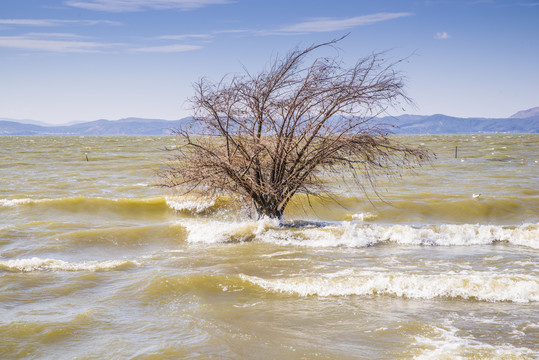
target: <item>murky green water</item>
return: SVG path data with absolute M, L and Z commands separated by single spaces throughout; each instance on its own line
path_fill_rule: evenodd
M 311 199 L 312 209 L 301 196 L 288 208 L 286 227 L 269 220 L 253 221 L 228 197 L 209 199 L 176 196 L 151 185 L 156 171 L 168 157 L 163 148 L 174 144 L 170 137 L 0 137 L 0 359 L 368 359 L 539 359 L 539 135 L 461 135 L 457 136 L 402 136 L 403 142 L 423 144 L 436 152 L 437 159 L 414 174 L 384 181 L 379 188 L 383 201 L 371 193 L 369 202 L 358 188 L 335 182 L 338 203 Z

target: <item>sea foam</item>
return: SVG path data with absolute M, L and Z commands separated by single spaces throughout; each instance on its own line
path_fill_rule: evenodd
M 416 336 L 416 342 L 412 345 L 417 349 L 421 349 L 419 353 L 413 358 L 417 360 L 458 359 L 472 358 L 498 360 L 513 359 L 532 359 L 539 355 L 538 352 L 527 348 L 520 348 L 507 344 L 497 346 L 481 342 L 472 338 L 459 336 L 459 330 L 451 324 L 445 324 L 434 328 L 431 335 L 422 335 Z
M 279 228 L 279 221 L 274 219 L 265 218 L 258 221 L 244 221 L 234 222 L 212 221 L 205 221 L 203 222 L 195 220 L 191 221 L 182 221 L 181 224 L 186 227 L 189 233 L 187 241 L 194 243 L 224 243 L 250 241 L 262 237 L 264 233 L 271 229 Z
M 26 198 L 22 199 L 0 199 L 0 206 L 11 207 L 26 204 L 30 203 L 34 200 L 31 199 Z
M 267 279 L 254 276 L 241 275 L 243 279 L 259 286 L 268 291 L 295 294 L 299 296 L 319 296 L 323 297 L 336 296 L 349 296 L 388 295 L 407 298 L 431 299 L 440 297 L 451 298 L 474 299 L 493 302 L 506 301 L 526 303 L 539 301 L 539 279 L 526 275 L 496 275 L 477 272 L 471 273 L 453 273 L 433 275 L 426 275 L 395 273 L 380 273 L 365 271 L 359 271 L 344 276 L 340 274 L 328 274 L 321 276 L 313 276 Z
M 192 242 L 213 243 L 220 243 L 250 241 L 258 241 L 287 246 L 318 247 L 364 247 L 376 245 L 382 243 L 395 243 L 403 245 L 434 246 L 463 246 L 488 245 L 497 242 L 506 242 L 515 245 L 539 249 L 539 224 L 526 224 L 518 226 L 484 225 L 463 224 L 427 225 L 417 227 L 409 225 L 386 225 L 364 224 L 352 222 L 345 222 L 322 225 L 317 223 L 310 226 L 291 227 L 281 226 L 277 220 L 263 219 L 258 221 L 229 222 L 223 221 L 201 221 L 193 220 L 180 222 L 189 232 L 188 241 Z
M 25 259 L 15 259 L 4 261 L 0 261 L 0 270 L 19 272 L 48 271 L 102 271 L 119 269 L 137 264 L 131 261 L 119 260 L 93 261 L 77 263 L 66 262 L 66 261 L 55 259 L 46 259 L 35 257 L 31 258 Z
M 210 199 L 204 201 L 198 198 L 188 198 L 166 197 L 166 204 L 171 208 L 175 210 L 180 212 L 184 211 L 196 214 L 199 214 L 210 209 L 216 205 L 216 199 Z

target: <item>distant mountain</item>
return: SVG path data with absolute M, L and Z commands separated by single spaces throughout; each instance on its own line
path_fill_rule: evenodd
M 414 120 L 405 115 L 397 117 L 390 117 L 382 118 L 380 121 L 398 126 L 392 131 L 397 134 L 454 134 L 477 133 L 539 133 L 539 116 L 524 118 L 458 118 L 439 114 L 428 116 L 423 116 Z
M 12 119 L 4 118 L 0 118 L 0 121 L 8 121 L 20 123 L 24 124 L 28 124 L 44 126 L 49 126 L 51 125 L 44 122 L 26 119 L 21 120 L 19 119 L 16 120 Z
M 539 107 L 535 107 L 530 109 L 520 111 L 511 116 L 510 118 L 514 119 L 518 119 L 535 117 L 539 116 Z
M 170 121 L 166 120 L 154 119 L 127 118 L 115 121 L 105 120 L 98 120 L 89 122 L 79 123 L 67 126 L 50 127 L 48 130 L 58 134 L 75 135 L 167 135 L 171 133 L 171 130 L 179 128 L 183 120 Z
M 519 112 L 509 118 L 458 118 L 439 114 L 427 116 L 421 115 L 403 115 L 395 117 L 385 117 L 378 119 L 382 123 L 396 126 L 392 129 L 394 134 L 453 134 L 476 133 L 539 133 L 539 107 Z M 46 126 L 33 124 L 7 119 L 0 118 L 0 135 L 86 135 L 90 136 L 101 135 L 169 135 L 172 129 L 177 129 L 188 124 L 190 117 L 172 121 L 156 119 L 128 118 L 114 121 L 108 120 L 102 120 L 59 126 Z
M 43 126 L 30 124 L 26 124 L 15 121 L 0 120 L 0 135 L 86 135 L 90 136 L 99 135 L 169 135 L 173 129 L 177 129 L 188 122 L 189 118 L 172 121 L 156 119 L 127 118 L 115 121 L 105 120 L 98 120 L 70 125 L 56 126 Z

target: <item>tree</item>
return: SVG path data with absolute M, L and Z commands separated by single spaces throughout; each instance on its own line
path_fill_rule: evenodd
M 291 51 L 288 55 L 274 60 L 268 68 L 255 75 L 247 73 L 226 77 L 216 84 L 203 77 L 194 86 L 195 94 L 191 101 L 194 111 L 193 119 L 189 126 L 175 132 L 184 141 L 176 150 L 168 168 L 161 173 L 162 185 L 181 189 L 185 193 L 209 195 L 232 193 L 253 205 L 259 217 L 265 216 L 281 219 L 286 206 L 295 194 L 302 193 L 310 195 L 331 194 L 330 190 L 321 178 L 322 174 L 351 178 L 360 183 L 374 184 L 374 175 L 387 174 L 416 166 L 431 156 L 427 149 L 404 146 L 390 136 L 386 126 L 379 124 L 375 119 L 388 108 L 411 100 L 405 95 L 403 79 L 394 69 L 395 63 L 388 63 L 382 59 L 383 54 L 375 54 L 361 59 L 351 68 L 345 67 L 338 56 L 314 58 L 308 67 L 304 65 L 315 51 L 323 47 L 334 46 L 337 40 Z

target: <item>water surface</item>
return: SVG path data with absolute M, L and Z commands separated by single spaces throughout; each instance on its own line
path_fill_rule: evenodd
M 367 198 L 360 189 L 348 183 L 333 182 L 337 202 L 298 196 L 287 211 L 285 227 L 271 220 L 251 220 L 231 197 L 212 199 L 178 196 L 151 185 L 167 156 L 162 148 L 175 145 L 172 137 L 0 137 L 0 359 L 202 359 L 213 358 L 248 359 L 539 359 L 539 135 L 502 135 L 402 136 L 400 141 L 427 146 L 437 154 L 436 160 L 413 173 L 381 181 L 378 191 L 381 198 L 370 190 Z

